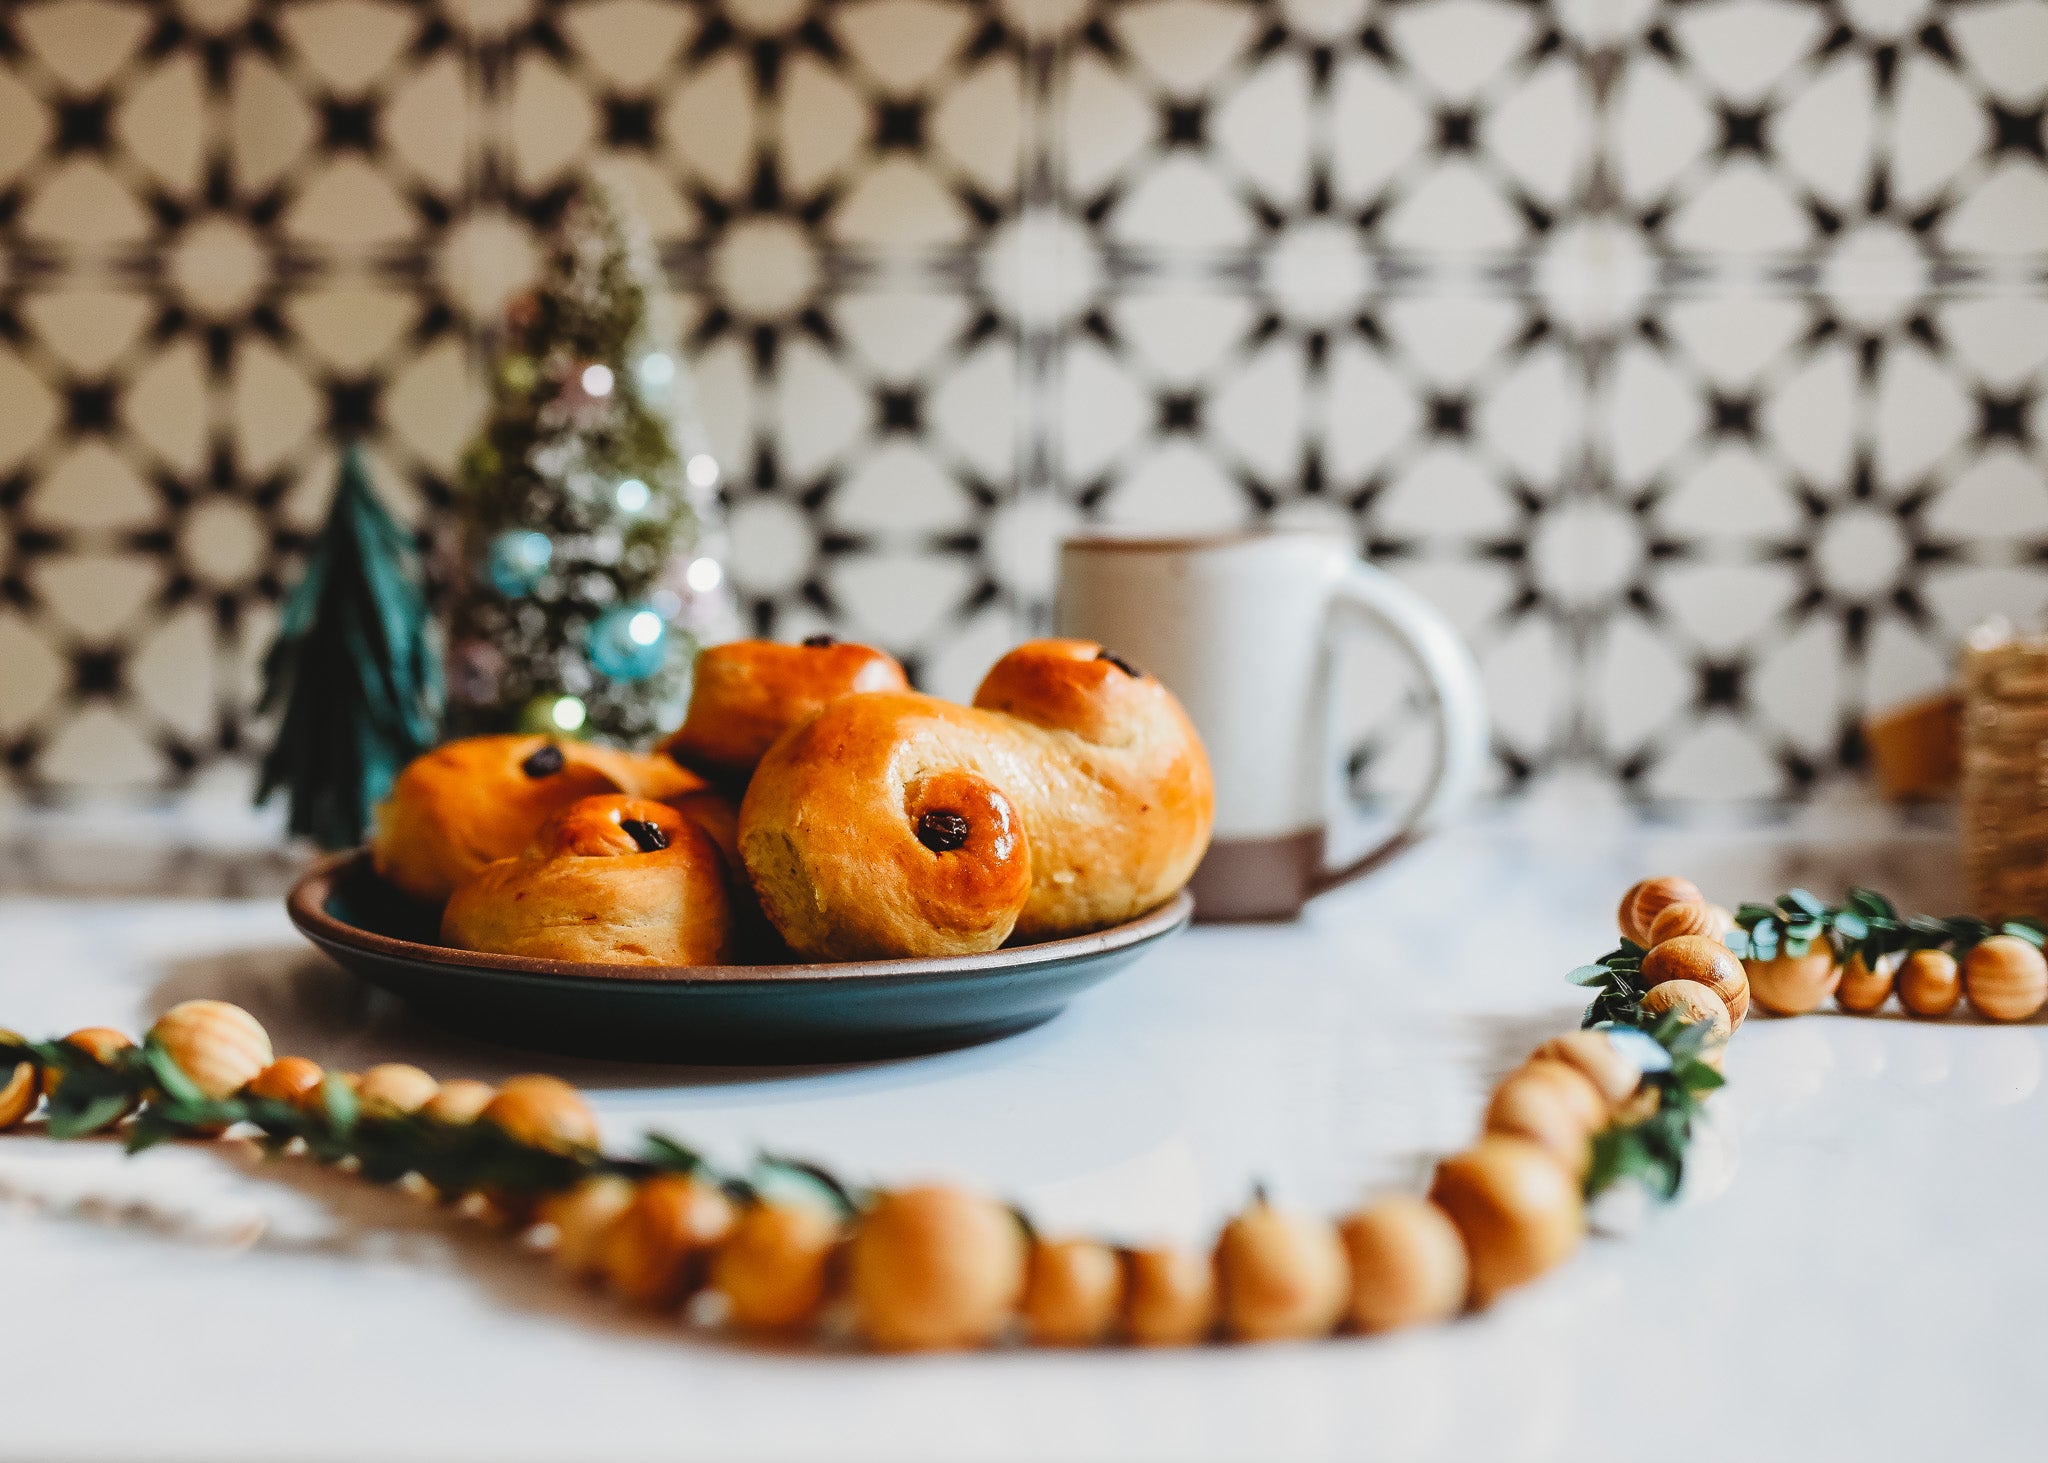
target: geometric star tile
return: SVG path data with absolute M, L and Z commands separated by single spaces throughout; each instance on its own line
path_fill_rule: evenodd
M 923 685 L 957 696 L 1014 639 L 1045 623 L 1058 536 L 1082 524 L 1320 524 L 1441 607 L 1474 646 L 1495 706 L 1494 785 L 1683 800 L 1807 796 L 1854 772 L 1864 711 L 1947 679 L 1958 639 L 1984 614 L 2037 622 L 2048 606 L 2048 1 L 1533 5 L 1510 0 L 506 0 L 30 2 L 0 9 L 0 779 L 34 794 L 230 787 L 263 742 L 250 716 L 263 644 L 332 486 L 337 436 L 361 437 L 393 508 L 442 534 L 479 397 L 472 353 L 576 177 L 599 169 L 632 198 L 671 282 L 728 513 L 731 578 L 752 631 L 866 635 L 903 655 Z M 1381 808 L 1415 782 L 1428 749 L 1413 684 L 1383 644 L 1359 637 L 1342 648 L 1338 696 L 1354 792 Z

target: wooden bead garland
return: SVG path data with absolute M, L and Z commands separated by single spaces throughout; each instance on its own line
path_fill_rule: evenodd
M 568 1277 L 598 1280 L 622 1302 L 673 1315 L 702 1290 L 717 1295 L 724 1322 L 742 1333 L 804 1334 L 845 1318 L 864 1341 L 890 1351 L 984 1346 L 1009 1335 L 1047 1346 L 1286 1340 L 1434 1323 L 1486 1304 L 1563 1263 L 1586 1232 L 1586 1198 L 1629 1175 L 1666 1194 L 1676 1188 L 1690 1121 L 1736 1022 L 1728 995 L 1775 1012 L 1813 1010 L 1831 991 L 1845 1011 L 1877 1010 L 1894 993 L 1912 1014 L 1944 1015 L 1963 999 L 1988 1020 L 2026 1020 L 2048 1005 L 2042 929 L 2027 921 L 1903 920 L 1867 890 L 1836 910 L 1797 890 L 1774 906 L 1744 906 L 1722 944 L 1719 919 L 1687 880 L 1664 878 L 1638 884 L 1623 903 L 1624 946 L 1575 975 L 1597 989 L 1587 1029 L 1547 1040 L 1497 1086 L 1474 1146 L 1439 1163 L 1427 1196 L 1389 1196 L 1332 1222 L 1256 1199 L 1225 1225 L 1213 1250 L 1117 1247 L 1088 1237 L 1040 1238 L 1019 1213 L 963 1189 L 936 1185 L 855 1196 L 817 1169 L 772 1161 L 819 1191 L 800 1202 L 713 1174 L 693 1153 L 655 1137 L 644 1160 L 603 1155 L 595 1115 L 576 1090 L 550 1076 L 513 1076 L 497 1088 L 390 1063 L 357 1074 L 325 1073 L 304 1057 L 275 1058 L 254 1018 L 220 1002 L 187 1003 L 165 1016 L 141 1048 L 104 1027 L 37 1044 L 0 1031 L 0 1129 L 21 1123 L 48 1093 L 49 1133 L 60 1138 L 125 1123 L 131 1147 L 253 1123 L 271 1145 L 298 1144 L 319 1162 L 351 1161 L 368 1179 L 409 1184 L 533 1233 Z M 1645 948 L 1625 931 L 1664 935 Z
M 43 1070 L 33 1062 L 23 1061 L 10 1068 L 0 1086 L 0 1132 L 14 1127 L 35 1110 L 42 1096 Z M 0 1039 L 19 1040 L 18 1034 L 0 1028 Z
M 1113 1334 L 1122 1307 L 1125 1281 L 1123 1263 L 1114 1248 L 1089 1238 L 1038 1241 L 1032 1246 L 1020 1316 L 1023 1336 L 1031 1344 L 1054 1346 L 1085 1346 L 1102 1344 Z
M 709 1280 L 712 1287 L 726 1299 L 730 1324 L 750 1332 L 787 1332 L 816 1323 L 825 1305 L 834 1279 L 833 1272 L 845 1239 L 841 1218 L 818 1204 L 762 1202 L 742 1207 L 726 1241 L 714 1252 Z
M 1125 1290 L 1121 1331 L 1123 1340 L 1139 1346 L 1164 1347 L 1191 1345 L 1209 1338 L 1215 1326 L 1218 1306 L 1215 1272 L 1209 1256 L 1175 1246 L 1131 1250 L 1125 1254 Z
M 1873 1015 L 1895 996 L 1907 1014 L 1924 1019 L 1946 1018 L 1966 999 L 1979 1017 L 1996 1022 L 2025 1021 L 2048 1006 L 2048 922 L 2029 916 L 1998 920 L 1975 917 L 1902 917 L 1882 895 L 1855 888 L 1841 907 L 1830 906 L 1796 888 L 1773 905 L 1744 905 L 1728 943 L 1742 955 L 1756 1003 L 1778 1014 L 1795 1015 L 1818 1009 L 1830 994 L 1842 1012 Z
M 1931 1019 L 1946 1016 L 1955 1009 L 1961 998 L 1961 985 L 1958 964 L 1953 956 L 1941 950 L 1912 951 L 1905 959 L 1898 978 L 1897 991 L 1901 1005 L 1912 1015 Z
M 1386 1198 L 1346 1218 L 1340 1226 L 1353 1280 L 1347 1319 L 1356 1330 L 1369 1333 L 1449 1320 L 1464 1309 L 1471 1288 L 1470 1263 L 1462 1233 L 1442 1208 L 1422 1198 L 1402 1195 Z
M 232 1096 L 267 1068 L 275 1057 L 266 1031 L 249 1013 L 229 1003 L 212 1000 L 192 1000 L 180 1003 L 164 1013 L 150 1029 L 150 1035 L 205 1096 L 217 1100 Z
M 325 1074 L 317 1064 L 303 1057 L 287 1056 L 273 1061 L 248 1083 L 243 1092 L 253 1096 L 296 1105 L 304 1101 L 320 1088 Z
M 1025 1285 L 1025 1236 L 1013 1213 L 989 1199 L 949 1187 L 926 1186 L 881 1195 L 859 1218 L 849 1249 L 849 1290 L 859 1331 L 869 1342 L 885 1350 L 940 1350 L 986 1345 L 996 1339 L 1012 1317 Z
M 1225 1333 L 1238 1342 L 1306 1339 L 1329 1332 L 1344 1313 L 1351 1298 L 1345 1247 L 1335 1227 L 1319 1217 L 1277 1209 L 1262 1196 L 1225 1226 L 1218 1240 L 1215 1260 Z
M 1989 1019 L 2012 1023 L 2030 1018 L 2048 1004 L 2048 961 L 2040 948 L 2015 935 L 1995 935 L 1972 947 L 1963 961 L 1962 982 L 1965 995 L 1972 1007 Z

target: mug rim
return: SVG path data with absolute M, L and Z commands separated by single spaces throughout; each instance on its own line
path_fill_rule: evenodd
M 1349 545 L 1351 536 L 1339 528 L 1308 525 L 1273 525 L 1195 533 L 1164 534 L 1099 530 L 1064 535 L 1059 546 L 1063 553 L 1071 550 L 1135 552 L 1165 552 L 1215 549 L 1287 538 L 1310 538 Z

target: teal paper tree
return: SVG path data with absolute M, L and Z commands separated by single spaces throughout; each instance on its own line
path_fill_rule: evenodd
M 345 446 L 333 505 L 301 579 L 284 605 L 279 636 L 266 657 L 261 713 L 281 712 L 276 740 L 262 766 L 257 803 L 283 789 L 289 801 L 288 830 L 332 850 L 361 843 L 375 805 L 385 796 L 398 770 L 435 742 L 441 702 L 441 668 L 430 637 L 428 608 L 418 580 L 411 537 L 394 522 L 373 491 L 359 446 Z

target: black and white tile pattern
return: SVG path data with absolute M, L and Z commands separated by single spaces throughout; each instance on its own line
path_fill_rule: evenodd
M 331 431 L 364 432 L 393 501 L 430 531 L 443 523 L 473 397 L 471 353 L 578 171 L 600 165 L 630 191 L 662 251 L 720 463 L 743 611 L 763 634 L 829 629 L 890 645 L 932 689 L 959 695 L 1001 647 L 1041 622 L 1058 534 L 1077 524 L 1331 523 L 1446 609 L 1478 648 L 1496 704 L 1499 787 L 1591 778 L 1641 799 L 1808 797 L 1854 768 L 1862 709 L 1940 682 L 1960 632 L 1987 612 L 2034 620 L 2048 609 L 2048 0 L 431 0 L 28 0 L 0 9 L 0 748 L 17 793 L 240 792 L 248 780 L 255 664 L 332 474 Z M 1362 786 L 1398 779 L 1415 746 L 1403 686 L 1361 649 L 1347 693 Z

